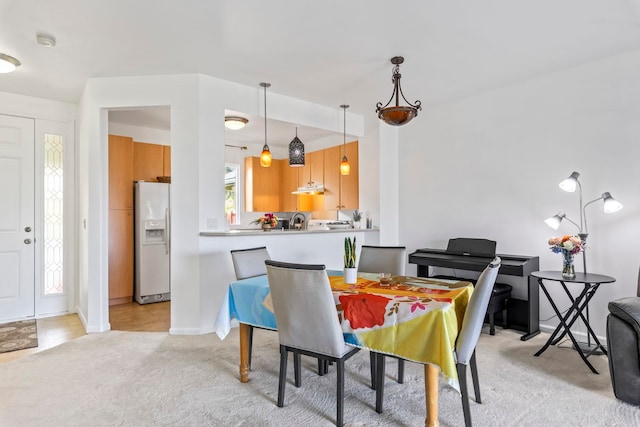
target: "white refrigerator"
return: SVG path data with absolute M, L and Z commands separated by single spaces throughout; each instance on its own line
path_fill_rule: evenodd
M 135 185 L 135 281 L 134 294 L 136 302 L 143 304 L 170 300 L 170 184 L 166 183 L 137 181 Z

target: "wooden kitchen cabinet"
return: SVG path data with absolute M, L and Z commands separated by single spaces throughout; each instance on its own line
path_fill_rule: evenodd
M 133 209 L 133 139 L 129 137 L 123 136 L 109 135 L 109 141 L 108 152 L 109 157 L 108 161 L 109 167 L 109 209 Z
M 121 304 L 131 302 L 133 297 L 134 283 L 134 214 L 132 209 L 118 210 L 109 210 L 109 305 Z
M 311 185 L 322 185 L 324 182 L 324 165 L 323 150 L 305 153 L 305 166 L 301 167 L 298 176 L 298 185 L 301 187 Z
M 281 192 L 280 177 L 282 162 L 274 159 L 270 167 L 261 167 L 259 157 L 247 157 L 245 160 L 245 208 L 247 212 L 278 212 L 280 209 L 280 200 Z
M 299 211 L 300 209 L 297 195 L 291 193 L 296 190 L 298 186 L 298 174 L 302 167 L 290 167 L 288 159 L 283 160 L 279 160 L 281 163 L 281 175 L 280 184 L 281 190 L 280 209 L 277 211 L 284 212 L 288 212 Z
M 358 158 L 358 142 L 354 141 L 346 144 L 343 149 L 343 145 L 332 147 L 324 150 L 324 182 L 325 190 L 324 197 L 326 210 L 351 209 L 358 209 L 359 205 L 359 181 Z M 350 166 L 350 175 L 341 175 L 340 170 L 340 164 L 345 152 Z
M 156 182 L 158 176 L 164 176 L 164 148 L 162 145 L 137 142 L 133 142 L 133 180 L 138 181 L 142 180 L 150 182 Z
M 163 146 L 163 172 L 162 176 L 171 176 L 171 147 L 169 146 Z
M 358 146 L 358 142 L 354 141 L 346 144 L 346 153 L 350 166 L 350 175 L 340 175 L 341 181 L 340 204 L 342 209 L 359 209 L 359 169 Z

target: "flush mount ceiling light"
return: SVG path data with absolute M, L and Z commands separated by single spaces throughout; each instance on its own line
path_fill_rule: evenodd
M 231 130 L 239 130 L 245 127 L 245 126 L 248 122 L 248 119 L 242 117 L 232 116 L 228 116 L 226 117 L 225 118 L 225 127 Z
M 262 152 L 260 158 L 260 165 L 263 167 L 270 167 L 272 159 L 272 155 L 271 155 L 269 147 L 267 143 L 267 110 L 266 93 L 266 89 L 271 86 L 271 83 L 261 82 L 260 86 L 264 88 L 264 114 L 265 124 L 264 128 L 265 136 L 265 141 Z
M 302 142 L 297 135 L 297 126 L 296 129 L 296 135 L 294 139 L 290 142 L 289 147 L 289 167 L 303 167 L 305 164 L 305 155 L 304 146 Z
M 344 117 L 343 122 L 343 157 L 341 161 L 340 168 L 341 175 L 350 175 L 350 166 L 346 154 L 346 109 L 349 108 L 349 105 L 344 104 L 340 106 L 343 110 Z
M 399 71 L 399 67 L 404 61 L 403 56 L 396 56 L 391 59 L 391 63 L 394 64 L 392 79 L 394 85 L 394 89 L 390 99 L 384 107 L 380 101 L 376 105 L 376 110 L 378 117 L 386 123 L 393 126 L 400 126 L 407 123 L 417 116 L 418 111 L 422 109 L 421 104 L 419 100 L 412 104 L 408 102 L 403 93 L 400 84 L 401 75 Z M 399 105 L 400 95 L 408 105 L 403 107 Z M 389 106 L 394 99 L 395 97 L 395 105 Z
M 17 67 L 21 65 L 21 62 L 17 59 L 11 56 L 1 53 L 0 54 L 0 73 L 9 73 L 14 71 Z

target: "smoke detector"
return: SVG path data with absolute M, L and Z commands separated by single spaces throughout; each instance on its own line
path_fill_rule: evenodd
M 50 47 L 54 47 L 56 44 L 56 40 L 53 36 L 46 34 L 41 33 L 36 35 L 36 40 L 38 44 L 43 46 Z

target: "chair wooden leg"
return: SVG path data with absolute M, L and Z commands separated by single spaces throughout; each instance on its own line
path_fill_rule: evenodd
M 372 352 L 369 352 L 370 356 L 370 360 L 371 380 L 371 388 L 376 391 L 376 371 L 377 373 L 376 364 L 377 360 L 376 353 Z
M 279 379 L 278 398 L 277 407 L 283 407 L 284 403 L 284 397 L 286 382 L 287 362 L 288 356 L 288 352 L 285 347 L 281 345 L 280 348 L 280 370 Z
M 342 427 L 343 423 L 344 399 L 344 360 L 338 360 L 337 363 L 337 419 L 336 424 L 338 427 Z
M 457 368 L 460 389 L 465 423 L 465 427 L 472 427 L 468 395 L 466 376 L 466 365 L 458 363 Z
M 397 382 L 401 384 L 403 384 L 404 380 L 404 367 L 405 367 L 404 363 L 405 361 L 401 359 L 398 359 L 398 373 Z
M 293 352 L 294 356 L 294 366 L 295 384 L 296 388 L 301 386 L 301 354 L 295 351 Z
M 253 338 L 253 334 L 254 330 L 253 326 L 249 325 L 249 337 L 248 356 L 248 362 L 249 370 L 251 370 L 252 350 Z
M 470 359 L 470 365 L 475 395 L 475 399 L 478 404 L 482 403 L 481 400 L 479 381 L 476 360 L 476 354 L 474 350 Z
M 382 413 L 383 409 L 384 380 L 385 372 L 385 355 L 381 353 L 376 353 L 376 411 L 378 413 Z

